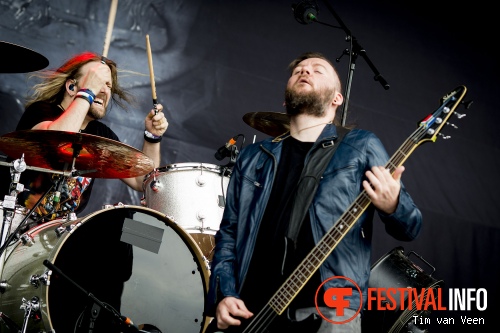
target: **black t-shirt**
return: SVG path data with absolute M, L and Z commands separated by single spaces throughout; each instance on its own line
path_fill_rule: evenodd
M 302 225 L 298 240 L 298 250 L 294 253 L 287 252 L 285 262 L 285 235 L 288 228 L 294 195 L 304 166 L 305 157 L 312 146 L 313 142 L 302 142 L 290 137 L 284 140 L 278 170 L 264 216 L 260 224 L 257 240 L 249 269 L 244 282 L 241 297 L 250 311 L 259 311 L 279 288 L 283 282 L 298 265 L 314 245 L 309 217 L 307 213 Z M 292 303 L 295 308 L 314 306 L 315 291 L 320 286 L 320 279 L 318 271 L 310 280 Z M 286 250 L 290 251 L 290 244 Z
M 84 209 L 90 197 L 94 179 L 85 177 L 67 177 L 57 188 L 62 191 L 59 203 L 53 201 L 53 194 L 49 194 L 39 205 L 36 212 L 40 217 L 44 216 L 49 220 L 65 215 L 69 211 L 74 211 L 76 214 Z M 56 177 L 50 173 L 27 170 L 21 174 L 20 183 L 24 185 L 25 191 L 17 195 L 17 204 L 31 209 L 36 202 L 50 189 Z M 16 131 L 25 130 L 30 130 L 36 125 L 44 121 L 52 121 L 56 119 L 64 112 L 62 108 L 55 104 L 51 104 L 46 102 L 37 102 L 30 105 L 23 114 L 17 126 Z M 96 120 L 88 123 L 87 127 L 80 132 L 95 135 L 114 140 L 119 141 L 118 136 L 106 125 Z M 1 189 L 4 195 L 8 195 L 11 179 L 9 168 L 2 168 L 2 173 L 0 182 Z M 8 157 L 7 161 L 11 161 L 13 158 Z M 3 194 L 1 197 L 3 201 Z

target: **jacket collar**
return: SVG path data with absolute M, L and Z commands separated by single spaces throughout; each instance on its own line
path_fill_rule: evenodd
M 282 145 L 282 141 L 286 139 L 289 135 L 289 132 L 287 132 L 275 138 L 269 138 L 263 141 L 261 144 L 262 147 L 276 155 L 280 150 Z M 326 125 L 318 138 L 313 146 L 316 146 L 321 143 L 328 141 L 335 140 L 338 136 L 337 129 L 334 124 L 331 123 Z M 282 140 L 276 140 L 276 138 L 282 138 Z

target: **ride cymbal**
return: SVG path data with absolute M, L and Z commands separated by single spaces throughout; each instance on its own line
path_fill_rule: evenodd
M 0 73 L 25 73 L 40 70 L 48 66 L 49 62 L 47 58 L 40 54 L 30 49 L 14 44 L 3 41 L 0 41 L 0 52 L 2 55 L 2 62 L 0 62 Z
M 290 127 L 289 124 L 290 122 L 289 117 L 286 113 L 270 112 L 251 112 L 253 113 L 248 113 L 243 116 L 244 122 L 253 128 L 258 130 L 273 137 L 278 136 L 288 131 Z
M 11 158 L 18 159 L 24 154 L 24 159 L 27 165 L 54 170 L 70 170 L 74 159 L 74 154 L 78 152 L 74 167 L 75 171 L 85 177 L 100 178 L 131 178 L 147 174 L 155 168 L 153 160 L 137 149 L 117 141 L 89 134 L 60 131 L 44 130 L 23 130 L 6 134 L 0 137 L 0 150 Z

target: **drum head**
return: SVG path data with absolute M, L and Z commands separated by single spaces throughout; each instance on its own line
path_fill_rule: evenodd
M 41 317 L 45 331 L 66 332 L 125 332 L 121 315 L 130 318 L 136 327 L 152 332 L 201 332 L 205 322 L 203 313 L 209 273 L 201 252 L 191 237 L 181 228 L 161 214 L 148 208 L 129 206 L 121 206 L 102 210 L 75 221 L 55 225 L 36 232 L 35 242 L 42 245 L 49 253 L 46 257 L 56 268 L 49 277 L 48 283 L 40 288 L 26 287 L 30 273 L 47 271 L 42 262 L 44 256 L 40 255 L 39 268 L 6 277 L 11 285 L 25 286 L 22 295 L 16 295 L 15 287 L 10 290 L 10 298 L 16 299 L 38 297 L 41 307 Z M 31 248 L 25 247 L 20 253 L 27 257 L 38 256 L 44 251 L 29 254 Z M 19 304 L 15 304 L 16 309 L 1 309 L 8 315 L 19 312 Z M 37 333 L 39 329 L 34 326 L 31 319 L 28 328 Z M 65 229 L 63 233 L 54 244 L 54 235 Z M 17 324 L 21 327 L 20 317 Z

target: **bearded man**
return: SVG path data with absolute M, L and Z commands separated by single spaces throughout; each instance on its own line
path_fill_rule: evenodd
M 361 333 L 361 310 L 366 302 L 370 268 L 373 213 L 377 211 L 389 234 L 399 240 L 410 241 L 417 237 L 421 228 L 422 215 L 400 181 L 405 167 L 399 166 L 392 174 L 384 166 L 390 158 L 380 140 L 371 132 L 359 129 L 347 129 L 334 124 L 337 109 L 343 102 L 340 78 L 332 63 L 323 54 L 308 52 L 293 60 L 289 66 L 290 74 L 285 93 L 285 107 L 290 119 L 290 130 L 282 135 L 247 146 L 238 155 L 227 190 L 227 199 L 220 227 L 217 233 L 206 306 L 207 316 L 214 316 L 208 331 L 218 331 L 230 328 L 231 332 L 241 332 L 243 327 L 268 327 L 270 332 L 285 332 Z M 317 245 L 363 190 L 372 203 L 353 225 L 336 224 L 340 236 L 333 249 Z M 282 284 L 291 274 L 296 276 L 289 284 Z M 286 309 L 279 318 L 271 320 L 280 309 Z M 332 295 L 331 291 L 341 291 L 342 295 Z M 320 259 L 322 253 L 326 253 L 324 260 Z

